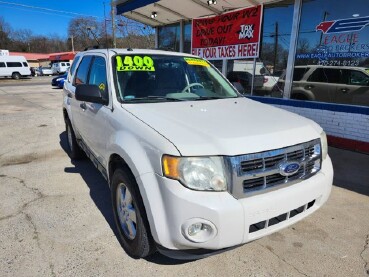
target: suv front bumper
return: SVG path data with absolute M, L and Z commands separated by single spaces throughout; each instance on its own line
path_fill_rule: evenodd
M 154 174 L 145 174 L 137 178 L 138 183 L 146 188 L 143 196 L 152 234 L 155 241 L 165 249 L 170 250 L 180 250 L 199 249 L 218 250 L 246 243 L 282 229 L 300 220 L 314 212 L 326 202 L 330 194 L 333 180 L 333 170 L 330 158 L 328 157 L 323 161 L 321 170 L 314 176 L 293 185 L 241 199 L 236 199 L 227 192 L 204 192 L 189 190 L 176 181 Z M 211 239 L 204 242 L 195 242 L 188 240 L 184 234 L 183 226 L 187 221 L 210 221 L 216 228 L 216 235 Z M 255 226 L 263 227 L 255 230 Z M 161 192 L 156 192 L 156 188 Z

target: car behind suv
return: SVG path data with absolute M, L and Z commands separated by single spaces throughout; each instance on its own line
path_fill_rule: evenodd
M 293 84 L 291 95 L 291 99 L 308 100 L 313 100 L 326 102 L 361 105 L 369 106 L 369 69 L 357 67 L 338 67 L 328 66 L 308 65 L 306 66 L 298 66 L 294 67 Z M 277 97 L 281 97 L 283 92 L 285 76 L 284 73 L 273 89 L 272 96 Z
M 326 137 L 321 127 L 312 121 L 286 111 L 245 98 L 209 62 L 198 57 L 181 53 L 150 50 L 96 49 L 81 52 L 76 56 L 64 85 L 63 111 L 70 157 L 75 159 L 84 157 L 83 151 L 107 180 L 111 190 L 111 201 L 121 244 L 128 254 L 134 257 L 145 257 L 157 250 L 168 256 L 179 258 L 199 258 L 224 249 L 249 242 L 282 229 L 308 216 L 324 204 L 330 194 L 333 176 L 332 164 L 328 155 Z

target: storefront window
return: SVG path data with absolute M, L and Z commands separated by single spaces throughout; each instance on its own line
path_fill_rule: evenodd
M 308 100 L 369 106 L 369 13 L 367 0 L 351 0 L 349 4 L 346 0 L 304 0 L 303 2 L 294 73 L 294 80 L 291 98 L 296 99 Z
M 273 4 L 265 5 L 263 13 L 263 23 L 262 27 L 260 57 L 255 62 L 255 76 L 252 84 L 252 80 L 254 71 L 254 59 L 234 60 L 229 60 L 227 64 L 227 77 L 241 93 L 250 94 L 257 96 L 270 96 L 272 92 L 273 87 L 277 84 L 279 77 L 286 69 L 291 35 L 294 4 L 294 0 L 286 0 Z
M 159 48 L 166 49 L 174 51 L 179 51 L 180 49 L 180 27 L 179 23 L 174 25 L 170 25 L 158 28 L 159 46 Z
M 191 43 L 192 27 L 192 23 L 190 22 L 184 24 L 184 52 L 187 53 L 191 53 Z

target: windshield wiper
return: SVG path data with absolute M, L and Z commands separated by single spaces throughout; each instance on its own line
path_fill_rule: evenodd
M 157 96 L 147 96 L 145 97 L 140 97 L 124 99 L 123 101 L 126 102 L 128 102 L 143 101 L 148 100 L 159 100 L 178 101 L 183 101 L 183 99 L 173 98 L 174 97 Z

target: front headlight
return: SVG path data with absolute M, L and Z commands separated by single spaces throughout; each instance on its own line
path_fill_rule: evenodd
M 180 181 L 185 186 L 191 189 L 205 191 L 227 191 L 227 183 L 225 175 L 225 168 L 223 159 L 220 157 L 177 157 L 164 155 L 162 159 L 163 172 L 163 176 Z
M 62 80 L 64 78 L 59 78 L 55 80 L 57 81 L 57 82 Z
M 323 131 L 320 136 L 322 149 L 322 154 L 323 160 L 325 159 L 328 153 L 328 146 L 326 133 Z

